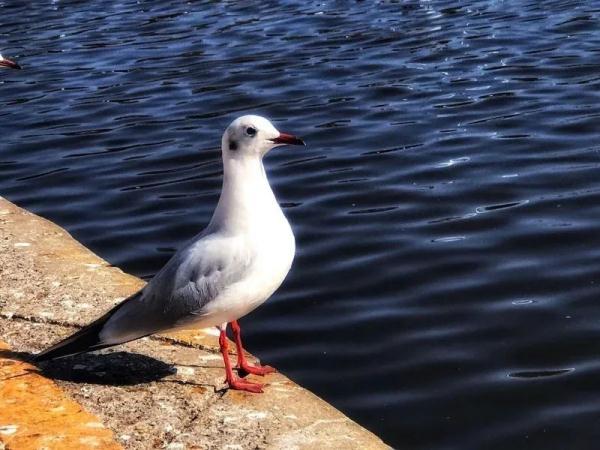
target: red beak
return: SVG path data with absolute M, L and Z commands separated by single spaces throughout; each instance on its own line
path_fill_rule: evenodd
M 9 60 L 10 59 L 2 58 L 4 59 L 0 59 L 0 66 L 6 67 L 14 69 L 21 69 L 21 66 L 13 61 Z
M 301 139 L 293 135 L 285 133 L 280 133 L 280 134 L 277 138 L 271 139 L 271 141 L 277 144 L 299 145 L 306 146 L 305 142 Z

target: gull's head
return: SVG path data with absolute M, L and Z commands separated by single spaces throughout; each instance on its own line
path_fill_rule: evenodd
M 274 147 L 288 144 L 291 145 L 306 145 L 301 139 L 293 135 L 281 132 L 276 129 L 269 120 L 263 117 L 255 115 L 245 115 L 234 120 L 225 131 L 222 138 L 222 149 L 224 158 L 233 159 L 252 157 L 262 158 L 267 153 Z
M 21 69 L 21 66 L 13 61 L 9 59 L 5 58 L 0 54 L 0 67 L 5 67 L 15 69 Z

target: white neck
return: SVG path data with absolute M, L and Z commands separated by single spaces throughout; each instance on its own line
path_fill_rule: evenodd
M 209 226 L 224 229 L 229 232 L 235 232 L 252 230 L 255 225 L 259 226 L 269 220 L 274 215 L 283 215 L 269 184 L 261 158 L 255 157 L 243 157 L 241 158 L 224 158 L 223 162 L 224 168 L 223 184 L 219 201 Z

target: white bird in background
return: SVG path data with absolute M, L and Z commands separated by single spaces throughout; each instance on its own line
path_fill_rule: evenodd
M 302 140 L 292 135 L 279 132 L 266 118 L 247 114 L 233 121 L 222 136 L 222 155 L 224 170 L 222 190 L 216 209 L 208 226 L 178 251 L 144 288 L 121 303 L 95 321 L 61 342 L 36 355 L 36 360 L 41 361 L 110 347 L 156 333 L 174 330 L 217 326 L 220 331 L 219 341 L 226 372 L 226 381 L 230 388 L 254 392 L 262 392 L 262 384 L 249 382 L 234 375 L 229 359 L 226 332 L 227 323 L 231 323 L 237 349 L 238 367 L 248 373 L 263 375 L 276 370 L 268 366 L 251 366 L 245 358 L 237 319 L 249 313 L 268 299 L 281 284 L 289 271 L 295 254 L 295 241 L 293 233 L 270 187 L 262 161 L 264 156 L 274 147 L 287 144 L 305 145 Z
M 0 67 L 3 67 L 15 69 L 21 69 L 21 66 L 15 62 L 9 59 L 5 58 L 0 54 Z

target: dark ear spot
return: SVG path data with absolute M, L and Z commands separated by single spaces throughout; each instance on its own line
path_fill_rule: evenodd
M 236 141 L 232 139 L 230 139 L 229 142 L 229 150 L 234 151 L 238 149 L 238 145 Z

